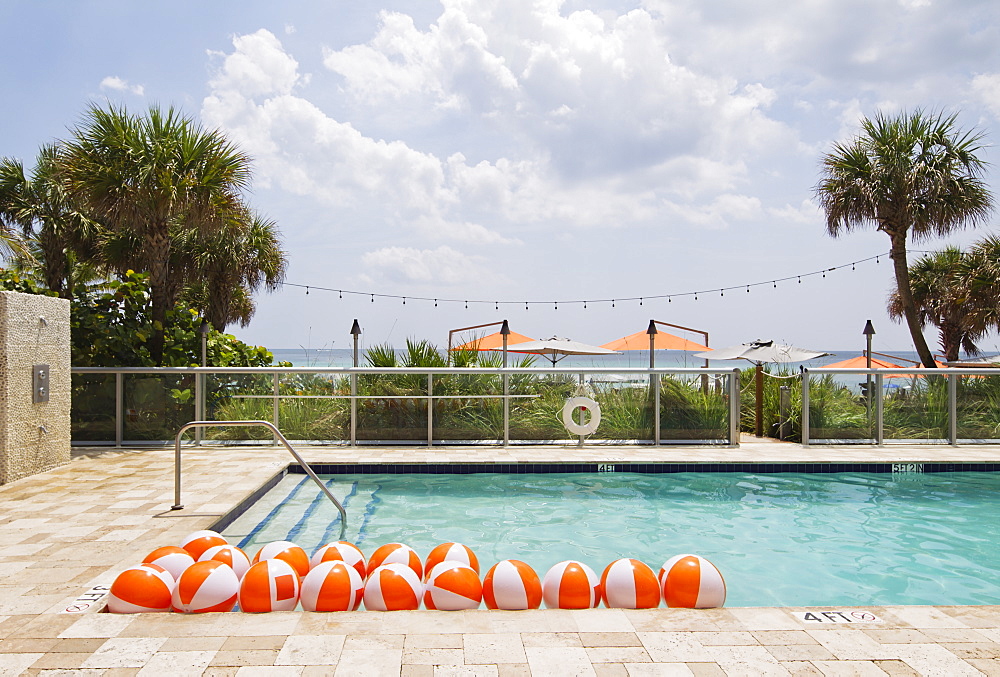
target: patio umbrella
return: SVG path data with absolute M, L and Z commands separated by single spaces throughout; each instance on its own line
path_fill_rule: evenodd
M 805 361 L 832 354 L 826 352 L 804 349 L 785 344 L 778 344 L 773 341 L 757 341 L 695 354 L 696 357 L 712 360 L 727 360 L 744 359 L 756 365 L 755 378 L 756 412 L 755 435 L 760 438 L 763 434 L 763 363 L 788 363 Z
M 476 350 L 481 351 L 502 349 L 503 339 L 501 332 L 498 332 L 476 339 L 467 342 L 451 349 L 454 351 L 467 350 Z M 515 332 L 509 332 L 507 341 L 509 346 L 536 340 Z
M 699 351 L 710 350 L 707 346 L 661 331 L 653 335 L 654 349 L 659 350 L 666 350 Z M 601 345 L 601 347 L 611 350 L 619 351 L 648 350 L 650 346 L 650 336 L 647 329 Z
M 571 340 L 571 339 L 554 336 L 548 339 L 527 342 L 518 344 L 509 352 L 527 353 L 544 355 L 551 361 L 553 366 L 567 355 L 601 355 L 618 354 L 616 351 Z
M 820 369 L 834 369 L 838 368 L 851 369 L 861 369 L 868 368 L 868 358 L 864 355 L 821 366 Z M 900 365 L 887 361 L 887 360 L 871 357 L 871 368 L 904 368 Z M 886 378 L 895 378 L 906 377 L 906 375 L 901 374 L 897 375 L 887 375 Z

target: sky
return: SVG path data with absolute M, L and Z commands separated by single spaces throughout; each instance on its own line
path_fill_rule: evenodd
M 0 154 L 33 164 L 39 146 L 67 136 L 89 105 L 113 103 L 139 113 L 154 104 L 178 107 L 208 128 L 221 130 L 255 159 L 251 206 L 278 224 L 289 261 L 286 285 L 273 294 L 260 293 L 251 325 L 228 329 L 246 342 L 277 348 L 350 348 L 353 318 L 363 327 L 363 346 L 419 338 L 446 345 L 449 330 L 508 319 L 513 330 L 538 339 L 556 335 L 598 345 L 645 328 L 651 319 L 708 331 L 712 348 L 767 338 L 812 349 L 862 349 L 866 319 L 875 326 L 874 350 L 913 349 L 905 328 L 886 317 L 885 300 L 894 285 L 886 235 L 863 231 L 831 239 L 814 197 L 822 157 L 835 142 L 851 140 L 863 116 L 919 109 L 956 115 L 960 127 L 986 133 L 989 185 L 1000 196 L 1000 5 L 993 0 L 812 0 L 808 2 L 725 0 L 604 0 L 284 1 L 173 2 L 8 0 L 0 4 L 0 73 L 8 95 L 0 111 Z M 985 226 L 909 245 L 916 252 L 968 244 L 996 230 L 996 213 Z M 981 346 L 994 353 L 1000 341 L 992 335 Z

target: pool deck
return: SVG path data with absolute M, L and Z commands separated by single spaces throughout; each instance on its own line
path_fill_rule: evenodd
M 794 615 L 804 608 L 758 608 L 622 610 L 463 611 L 233 614 L 150 614 L 60 613 L 94 585 L 109 585 L 117 573 L 160 545 L 176 544 L 186 533 L 206 527 L 293 460 L 282 447 L 185 447 L 183 510 L 173 511 L 173 448 L 75 448 L 71 464 L 0 487 L 0 674 L 207 675 L 737 675 L 1000 675 L 1000 606 L 865 606 L 881 623 L 809 623 Z M 809 446 L 744 437 L 740 448 L 704 447 L 448 447 L 442 448 L 298 447 L 307 461 L 330 463 L 419 463 L 706 462 L 737 463 L 1000 462 L 1000 446 Z

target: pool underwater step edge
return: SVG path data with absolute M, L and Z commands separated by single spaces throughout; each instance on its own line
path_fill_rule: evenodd
M 395 464 L 359 463 L 313 463 L 309 466 L 319 475 L 391 474 L 463 474 L 486 473 L 509 474 L 574 473 L 683 473 L 700 472 L 773 474 L 784 473 L 834 473 L 853 472 L 886 473 L 1000 472 L 1000 463 L 984 462 L 961 462 L 935 463 L 918 461 L 914 462 L 826 463 L 736 463 L 722 462 L 688 463 L 681 462 L 639 463 L 620 462 L 592 463 L 567 462 L 563 463 L 417 463 Z M 307 474 L 298 463 L 289 463 L 255 490 L 251 492 L 211 525 L 209 529 L 222 532 L 289 474 Z

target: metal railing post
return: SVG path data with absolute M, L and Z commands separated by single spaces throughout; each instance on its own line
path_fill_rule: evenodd
M 200 421 L 206 418 L 204 411 L 204 374 L 198 373 L 195 377 L 195 419 Z M 200 447 L 202 440 L 202 428 L 198 427 L 195 431 L 195 445 Z
M 801 436 L 803 445 L 808 447 L 810 438 L 810 411 L 809 392 L 810 374 L 809 369 L 803 369 L 802 374 L 802 399 Z
M 510 434 L 510 411 L 509 374 L 503 373 L 503 412 L 504 416 L 503 431 L 503 445 L 505 448 L 509 446 Z
M 876 405 L 875 410 L 875 416 L 876 444 L 880 446 L 884 444 L 884 400 L 883 377 L 882 373 L 876 373 L 875 378 L 875 401 Z
M 433 373 L 428 373 L 427 377 L 428 379 L 428 400 L 427 437 L 428 447 L 433 447 Z
M 280 377 L 278 373 L 275 373 L 273 377 L 273 401 L 272 422 L 275 428 L 278 428 L 280 411 L 279 405 L 280 385 Z M 277 435 L 272 435 L 272 444 L 275 445 L 278 443 Z
M 351 386 L 350 415 L 350 446 L 356 446 L 357 440 L 357 375 L 352 373 L 350 377 Z
M 659 374 L 650 374 L 653 381 L 654 409 L 654 444 L 658 446 L 661 444 L 661 428 L 660 393 L 661 384 Z
M 123 380 L 124 374 L 119 372 L 115 374 L 115 446 L 121 448 L 123 441 L 124 418 L 123 387 Z
M 730 403 L 730 428 L 729 432 L 730 442 L 729 447 L 738 447 L 740 438 L 740 417 L 741 413 L 740 390 L 740 369 L 734 369 L 728 379 Z
M 958 441 L 957 400 L 957 377 L 951 374 L 947 375 L 949 418 L 949 441 L 950 445 L 957 445 Z

